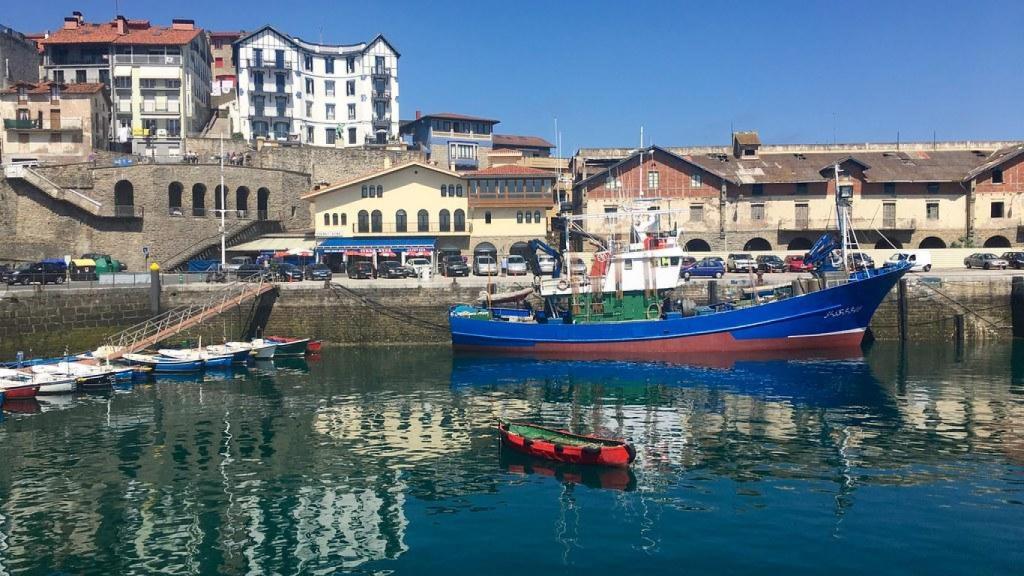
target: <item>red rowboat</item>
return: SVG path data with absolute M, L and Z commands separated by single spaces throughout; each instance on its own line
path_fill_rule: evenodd
M 622 440 L 580 435 L 526 423 L 517 423 L 499 420 L 498 430 L 503 445 L 515 451 L 532 456 L 560 462 L 579 464 L 609 466 L 627 466 L 635 460 L 636 451 L 630 444 Z

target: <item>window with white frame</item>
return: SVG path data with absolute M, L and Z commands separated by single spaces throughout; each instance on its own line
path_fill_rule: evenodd
M 333 80 L 325 81 L 325 95 L 331 97 L 335 96 L 335 83 Z
M 346 83 L 346 96 L 353 96 L 356 94 L 355 85 L 355 80 L 348 80 Z
M 348 104 L 347 108 L 348 112 L 348 120 L 355 120 L 356 118 L 356 106 L 353 102 L 352 104 Z
M 660 182 L 660 176 L 658 171 L 654 170 L 649 170 L 647 173 L 648 185 L 648 189 L 655 190 L 659 188 Z
M 699 173 L 695 173 L 691 175 L 691 187 L 700 187 L 702 184 L 702 175 Z
M 328 120 L 335 120 L 335 104 L 325 104 L 326 118 Z

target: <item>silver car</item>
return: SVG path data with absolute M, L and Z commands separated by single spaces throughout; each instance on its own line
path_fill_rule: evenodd
M 998 257 L 992 253 L 973 253 L 964 260 L 965 267 L 969 269 L 974 268 L 982 268 L 987 270 L 996 268 L 1004 270 L 1009 266 L 1009 261 Z
M 555 259 L 549 255 L 540 255 L 537 259 L 539 274 L 544 275 L 552 275 L 555 267 Z
M 490 256 L 480 255 L 475 257 L 473 267 L 473 274 L 479 276 L 496 276 L 498 273 L 498 265 L 494 257 Z
M 527 262 L 521 255 L 511 255 L 507 257 L 506 264 L 507 266 L 506 271 L 507 275 L 527 275 Z

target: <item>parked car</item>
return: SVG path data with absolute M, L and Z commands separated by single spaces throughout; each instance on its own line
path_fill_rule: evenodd
M 526 259 L 519 255 L 511 255 L 507 257 L 506 264 L 507 268 L 506 272 L 508 276 L 521 275 L 526 275 L 528 270 Z
M 802 272 L 811 270 L 814 268 L 809 263 L 805 262 L 803 255 L 787 255 L 784 260 L 784 264 L 787 271 L 792 272 Z
M 299 281 L 303 280 L 303 272 L 299 267 L 293 264 L 283 263 L 277 267 L 276 274 L 280 281 L 288 282 Z
M 930 251 L 925 250 L 917 251 L 900 251 L 895 253 L 886 261 L 885 266 L 892 266 L 908 260 L 911 264 L 910 272 L 922 271 L 927 272 L 932 268 Z
M 966 268 L 970 269 L 975 267 L 982 268 L 987 270 L 996 268 L 1005 270 L 1009 265 L 1008 261 L 1000 258 L 992 253 L 974 253 L 967 257 L 964 261 Z
M 330 268 L 324 264 L 316 264 L 305 268 L 305 278 L 311 280 L 324 281 L 328 281 L 333 278 L 333 274 Z
M 474 258 L 473 271 L 474 275 L 483 276 L 494 276 L 498 275 L 498 264 L 493 256 L 487 255 L 479 255 Z
M 682 256 L 680 259 L 680 263 L 681 267 L 685 267 L 697 262 L 697 258 L 690 256 Z
M 468 277 L 470 272 L 469 268 L 465 263 L 460 255 L 454 255 L 450 254 L 445 256 L 441 266 L 442 274 L 448 277 L 452 277 L 459 276 Z
M 549 255 L 545 254 L 537 257 L 537 271 L 538 275 L 549 275 L 553 274 L 556 263 L 556 259 Z
M 66 278 L 66 268 L 63 263 L 59 264 L 52 262 L 40 262 L 27 266 L 15 271 L 8 276 L 7 285 L 13 285 L 18 284 L 25 285 L 33 283 L 46 284 L 52 283 L 57 284 L 63 284 Z
M 378 272 L 378 277 L 390 279 L 401 279 L 415 276 L 415 271 L 405 266 L 400 262 L 396 260 L 386 260 L 379 263 Z
M 570 265 L 570 273 L 573 275 L 586 276 L 588 272 L 587 267 L 584 261 L 580 258 L 573 258 Z
M 268 280 L 270 275 L 269 271 L 258 264 L 252 263 L 251 262 L 240 265 L 234 272 L 237 279 L 241 281 L 258 281 L 261 277 Z
M 432 263 L 428 258 L 416 257 L 414 258 L 410 258 L 406 260 L 406 266 L 410 267 L 415 271 L 416 275 L 422 277 L 432 269 Z
M 230 258 L 224 267 L 226 271 L 237 271 L 241 266 L 245 264 L 249 264 L 253 263 L 253 259 L 248 256 L 238 256 Z
M 847 256 L 849 268 L 853 270 L 861 270 L 872 269 L 876 268 L 874 260 L 867 254 L 863 252 L 848 252 Z
M 752 271 L 756 269 L 756 262 L 749 253 L 738 253 L 734 254 L 729 254 L 726 261 L 726 267 L 729 272 L 748 271 Z
M 347 274 L 349 278 L 358 279 L 369 279 L 373 278 L 373 268 L 370 262 L 366 261 L 356 261 L 354 262 L 349 262 L 347 269 Z
M 1015 269 L 1019 269 L 1024 267 L 1024 252 L 1006 252 L 1001 255 L 1001 258 L 1007 261 L 1009 265 Z
M 757 271 L 771 273 L 784 272 L 786 268 L 786 265 L 780 257 L 773 255 L 761 255 L 756 258 Z
M 723 264 L 720 259 L 708 257 L 687 266 L 681 270 L 681 277 L 688 280 L 692 277 L 708 277 L 721 278 L 726 272 L 726 268 Z
M 14 271 L 12 267 L 3 263 L 0 267 L 0 282 L 6 283 L 9 277 Z

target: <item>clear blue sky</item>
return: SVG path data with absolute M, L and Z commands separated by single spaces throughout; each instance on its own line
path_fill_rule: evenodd
M 724 144 L 731 129 L 758 129 L 766 143 L 894 141 L 898 130 L 903 141 L 941 139 L 1024 139 L 1024 4 L 1021 0 L 953 2 L 935 1 L 692 1 L 684 2 L 525 0 L 507 2 L 294 0 L 179 1 L 120 0 L 122 14 L 167 25 L 172 17 L 191 17 L 210 30 L 253 29 L 268 23 L 296 36 L 333 43 L 353 43 L 383 32 L 400 52 L 401 116 L 411 118 L 416 110 L 461 112 L 500 119 L 499 133 L 536 134 L 552 139 L 557 116 L 565 152 L 584 146 L 635 146 L 640 128 L 643 124 L 649 141 L 664 145 Z M 83 10 L 89 22 L 111 18 L 116 0 L 45 0 L 30 10 L 4 11 L 5 24 L 26 32 L 57 28 L 73 9 Z

